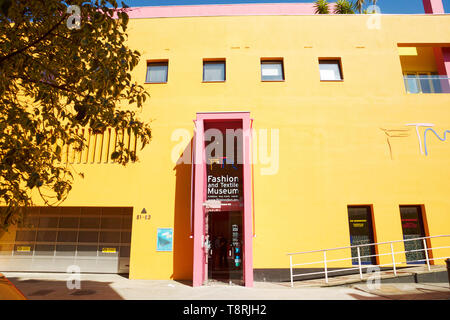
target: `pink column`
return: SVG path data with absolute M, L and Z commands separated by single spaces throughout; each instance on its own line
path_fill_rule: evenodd
M 248 113 L 243 116 L 243 152 L 244 162 L 243 166 L 244 190 L 244 226 L 243 230 L 244 234 L 244 268 L 243 273 L 245 287 L 253 287 L 253 249 L 252 251 L 253 243 L 253 233 L 252 226 L 253 228 L 252 210 L 252 188 L 251 165 L 251 137 L 250 118 Z
M 194 230 L 193 253 L 193 287 L 201 286 L 203 282 L 205 274 L 205 257 L 203 245 L 204 226 L 203 199 L 204 192 L 203 191 L 205 182 L 204 177 L 206 169 L 204 159 L 204 125 L 203 120 L 196 119 L 196 130 L 194 140 L 194 163 L 191 165 L 195 166 L 194 179 L 194 199 L 190 199 L 194 202 Z
M 424 10 L 425 8 L 425 13 L 430 14 L 444 14 L 444 8 L 442 0 L 423 0 Z
M 434 50 L 438 72 L 441 76 L 442 75 L 450 77 L 450 47 L 437 47 L 439 48 L 434 48 Z
M 439 75 L 442 76 L 449 78 L 450 76 L 450 47 L 436 47 L 432 49 L 434 49 L 434 53 L 438 72 Z M 440 81 L 441 85 L 442 93 L 450 93 L 450 82 L 448 79 L 444 79 Z
M 434 47 L 434 53 L 437 67 L 439 75 L 444 76 L 450 77 L 450 47 Z M 423 0 L 424 7 L 425 13 L 430 14 L 444 14 L 445 12 L 442 0 Z M 445 80 L 446 81 L 442 81 L 442 88 L 443 92 L 450 93 L 450 87 L 449 82 Z

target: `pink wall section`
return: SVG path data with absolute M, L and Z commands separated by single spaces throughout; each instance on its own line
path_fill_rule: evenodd
M 204 227 L 203 209 L 204 195 L 203 191 L 205 182 L 204 176 L 206 172 L 204 162 L 204 148 L 203 144 L 204 138 L 203 121 L 196 120 L 195 123 L 194 147 L 195 151 L 193 164 L 194 168 L 194 195 L 193 199 L 194 205 L 193 209 L 194 229 L 193 254 L 193 285 L 194 287 L 202 285 L 204 280 L 205 268 L 203 241 Z
M 234 16 L 257 15 L 313 15 L 315 11 L 313 3 L 266 3 L 262 4 L 256 3 L 254 4 L 228 4 L 206 5 L 165 6 L 131 7 L 129 13 L 129 18 L 151 18 L 174 17 L 218 16 Z M 423 0 L 425 13 L 432 14 L 445 14 L 442 0 Z M 335 4 L 330 2 L 330 12 L 333 11 Z
M 444 8 L 442 0 L 423 0 L 423 2 L 425 13 L 430 14 L 444 14 Z
M 143 7 L 138 7 L 130 8 L 129 17 L 132 18 L 149 18 L 172 17 L 184 17 L 207 16 L 220 16 L 265 15 L 310 15 L 314 14 L 314 3 L 273 3 L 271 4 L 237 4 L 215 5 L 199 5 L 177 6 L 165 6 Z M 334 4 L 330 4 L 330 11 L 334 9 Z
M 450 47 L 436 47 L 435 49 L 434 47 L 434 52 L 436 60 L 436 63 L 439 75 L 447 76 L 450 77 Z
M 443 49 L 442 47 L 443 63 L 443 72 L 445 69 L 445 76 L 446 74 L 449 78 L 450 76 L 450 47 L 444 47 Z

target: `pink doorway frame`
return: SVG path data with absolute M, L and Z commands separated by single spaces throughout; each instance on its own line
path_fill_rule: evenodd
M 243 236 L 244 244 L 243 251 L 244 255 L 243 260 L 243 269 L 244 285 L 247 287 L 253 287 L 253 253 L 252 224 L 253 226 L 251 202 L 252 198 L 251 169 L 251 121 L 249 112 L 219 112 L 215 113 L 197 113 L 197 117 L 195 121 L 195 131 L 193 145 L 194 162 L 192 164 L 194 167 L 194 179 L 192 188 L 194 188 L 193 200 L 193 234 L 194 238 L 193 245 L 193 287 L 201 286 L 207 278 L 207 270 L 205 270 L 204 238 L 205 220 L 205 213 L 203 204 L 206 199 L 206 164 L 204 142 L 204 125 L 205 121 L 211 121 L 242 120 L 243 138 L 243 155 L 244 159 L 243 170 L 244 215 L 243 228 Z

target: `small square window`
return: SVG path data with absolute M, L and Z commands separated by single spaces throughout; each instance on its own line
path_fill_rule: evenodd
M 146 83 L 167 83 L 168 79 L 168 61 L 165 61 L 161 62 L 148 62 L 147 65 L 147 70 Z
M 341 67 L 341 62 L 339 59 L 327 60 L 321 60 L 323 59 L 319 60 L 320 76 L 321 81 L 341 81 L 343 80 Z
M 225 61 L 204 61 L 203 64 L 203 81 L 206 82 L 224 82 L 226 78 L 225 73 L 226 73 L 225 68 Z
M 264 60 L 262 61 L 261 62 L 261 80 L 264 81 L 284 81 L 284 73 L 283 62 L 282 60 L 274 61 Z

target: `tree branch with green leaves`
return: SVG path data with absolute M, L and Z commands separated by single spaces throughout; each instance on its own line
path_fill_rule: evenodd
M 0 227 L 6 228 L 20 221 L 27 206 L 33 205 L 33 195 L 40 195 L 44 203 L 50 205 L 58 204 L 68 196 L 74 181 L 74 169 L 62 162 L 62 147 L 69 145 L 82 151 L 87 144 L 79 129 L 89 127 L 96 132 L 102 132 L 108 128 L 132 132 L 144 147 L 151 141 L 150 123 L 140 119 L 143 106 L 149 95 L 144 88 L 132 79 L 131 73 L 139 61 L 140 53 L 129 48 L 126 43 L 127 39 L 128 14 L 125 4 L 120 7 L 115 0 L 71 0 L 70 5 L 80 6 L 80 29 L 68 29 L 66 22 L 70 15 L 65 1 L 55 0 L 0 0 L 0 207 Z M 119 164 L 125 165 L 138 159 L 135 151 L 118 142 L 111 158 Z

